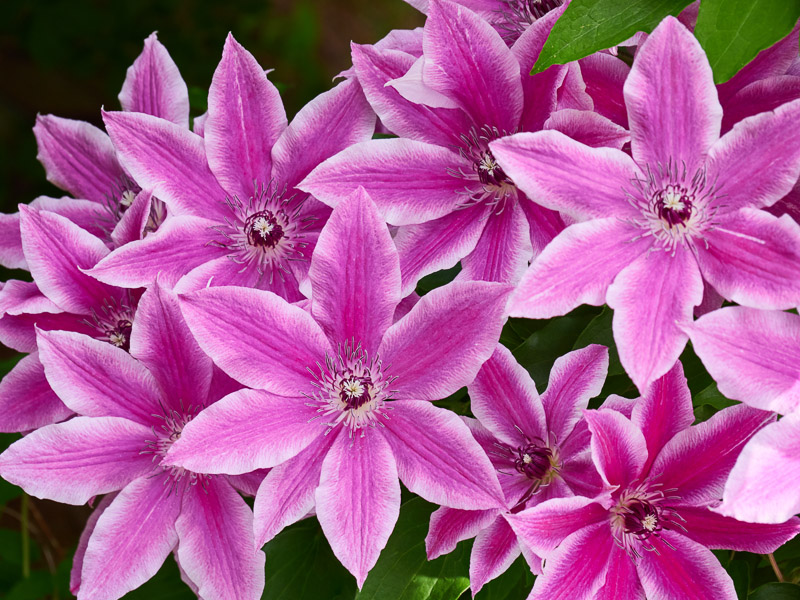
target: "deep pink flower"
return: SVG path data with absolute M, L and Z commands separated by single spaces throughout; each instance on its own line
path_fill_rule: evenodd
M 104 113 L 106 125 L 124 165 L 140 185 L 152 190 L 166 203 L 172 216 L 156 234 L 116 250 L 90 272 L 104 282 L 134 288 L 152 283 L 158 273 L 163 284 L 172 285 L 186 275 L 179 289 L 183 291 L 214 285 L 236 285 L 271 290 L 292 301 L 300 300 L 299 284 L 306 278 L 309 260 L 319 232 L 330 211 L 320 203 L 295 189 L 295 185 L 320 162 L 352 144 L 371 137 L 376 120 L 356 81 L 347 81 L 316 98 L 299 112 L 288 126 L 280 95 L 254 57 L 229 36 L 209 91 L 209 111 L 203 122 L 203 138 L 168 121 L 143 114 Z
M 249 477 L 229 479 L 225 477 L 200 475 L 165 465 L 162 458 L 200 408 L 217 400 L 230 387 L 214 377 L 213 363 L 198 346 L 182 318 L 175 295 L 157 285 L 143 295 L 132 330 L 130 353 L 80 334 L 60 331 L 38 331 L 38 344 L 48 382 L 67 406 L 80 415 L 66 422 L 41 428 L 12 445 L 0 458 L 0 475 L 35 496 L 72 504 L 84 504 L 96 495 L 117 493 L 103 501 L 89 522 L 75 558 L 72 586 L 81 600 L 118 598 L 152 577 L 173 550 L 182 570 L 201 597 L 211 599 L 260 598 L 264 583 L 264 555 L 252 546 L 252 512 L 233 487 L 233 483 L 252 489 Z
M 800 519 L 794 518 L 782 524 L 768 525 L 744 523 L 708 510 L 719 501 L 725 480 L 745 442 L 772 419 L 771 414 L 742 405 L 724 409 L 707 421 L 691 427 L 694 418 L 691 397 L 679 362 L 671 371 L 652 385 L 635 405 L 630 420 L 615 410 L 585 411 L 590 431 L 592 458 L 609 490 L 594 499 L 580 497 L 554 499 L 506 518 L 525 544 L 545 558 L 544 574 L 538 577 L 529 599 L 556 600 L 642 600 L 646 598 L 691 598 L 699 600 L 736 600 L 733 582 L 708 548 L 765 553 L 772 552 L 800 532 Z
M 400 501 L 399 477 L 408 489 L 433 502 L 452 507 L 486 509 L 503 505 L 503 494 L 491 464 L 458 415 L 429 403 L 450 394 L 471 381 L 495 347 L 503 321 L 509 287 L 487 282 L 456 282 L 425 295 L 405 316 L 393 323 L 396 308 L 401 299 L 399 260 L 387 227 L 362 189 L 337 207 L 319 237 L 310 270 L 312 297 L 310 313 L 266 291 L 232 287 L 204 289 L 181 297 L 184 314 L 201 346 L 227 374 L 249 387 L 206 409 L 187 427 L 168 455 L 171 463 L 200 472 L 237 474 L 275 465 L 256 495 L 255 538 L 259 546 L 313 508 L 337 558 L 354 574 L 360 587 L 398 520 Z
M 402 226 L 395 238 L 400 256 L 404 295 L 413 290 L 418 278 L 461 261 L 460 279 L 517 282 L 533 255 L 539 252 L 564 225 L 560 216 L 531 202 L 497 164 L 487 145 L 491 140 L 516 131 L 561 130 L 590 144 L 623 146 L 628 132 L 591 111 L 591 100 L 581 88 L 579 72 L 573 67 L 557 66 L 535 76 L 528 75 L 560 9 L 536 22 L 510 50 L 495 30 L 477 14 L 452 2 L 433 0 L 423 32 L 423 55 L 419 58 L 407 51 L 375 46 L 352 46 L 355 72 L 381 122 L 401 139 L 374 140 L 357 144 L 319 165 L 299 187 L 334 206 L 362 185 L 378 205 L 387 223 Z
M 601 491 L 602 483 L 589 455 L 589 432 L 581 414 L 590 399 L 600 393 L 608 369 L 608 349 L 602 346 L 592 345 L 559 358 L 553 366 L 547 390 L 540 397 L 530 376 L 505 347 L 499 345 L 468 387 L 472 410 L 479 420 L 467 420 L 474 436 L 483 447 L 497 471 L 506 501 L 504 508 L 514 513 L 552 498 L 580 495 L 593 496 Z M 443 507 L 432 513 L 426 547 L 429 560 L 452 551 L 458 542 L 477 536 L 470 558 L 470 587 L 474 595 L 489 581 L 503 573 L 524 550 L 499 509 L 469 511 Z M 530 551 L 525 556 L 534 572 L 541 574 L 541 559 Z
M 800 172 L 800 130 L 792 125 L 800 118 L 800 100 L 747 119 L 719 139 L 721 112 L 708 61 L 694 36 L 673 17 L 666 18 L 642 46 L 624 88 L 631 129 L 633 158 L 616 149 L 588 147 L 555 131 L 520 134 L 489 144 L 504 169 L 532 199 L 581 221 L 562 232 L 531 265 L 511 301 L 511 314 L 531 318 L 544 318 L 565 313 L 580 304 L 609 304 L 614 310 L 613 330 L 622 363 L 640 390 L 667 371 L 681 353 L 687 338 L 680 325 L 691 321 L 693 308 L 702 302 L 704 278 L 722 297 L 741 304 L 765 308 L 788 308 L 800 304 L 800 227 L 788 217 L 778 218 L 758 209 L 773 203 L 790 191 Z

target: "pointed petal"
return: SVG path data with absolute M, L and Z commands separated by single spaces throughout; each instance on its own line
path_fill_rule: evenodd
M 482 366 L 475 379 L 468 387 L 471 404 L 471 409 L 480 422 L 497 438 L 507 444 L 517 448 L 527 435 L 530 439 L 540 438 L 546 441 L 548 433 L 545 411 L 534 383 L 527 371 L 515 359 L 508 349 L 498 344 L 492 355 Z
M 498 510 L 459 510 L 445 507 L 441 507 L 431 514 L 428 534 L 425 539 L 426 550 L 428 560 L 433 560 L 454 550 L 459 542 L 475 537 L 482 530 L 492 524 L 498 515 Z
M 262 390 L 243 389 L 229 395 L 206 408 L 185 426 L 179 439 L 170 448 L 166 460 L 170 464 L 178 465 L 191 471 L 202 473 L 223 473 L 235 475 L 277 465 L 296 455 L 324 433 L 324 424 L 310 424 L 309 421 L 317 417 L 316 406 L 307 406 L 302 398 L 291 398 L 275 395 Z
M 599 52 L 579 60 L 581 73 L 586 86 L 586 91 L 592 98 L 595 112 L 626 128 L 628 127 L 628 119 L 623 92 L 623 86 L 631 68 L 623 61 L 612 55 Z
M 583 413 L 592 434 L 591 443 L 592 458 L 604 481 L 610 485 L 626 486 L 642 475 L 647 457 L 647 444 L 640 429 L 620 413 L 610 410 L 597 411 L 590 410 Z
M 259 547 L 268 542 L 284 528 L 308 515 L 314 508 L 316 489 L 320 483 L 320 475 L 324 459 L 337 437 L 336 432 L 328 435 L 320 435 L 298 454 L 272 469 L 263 481 L 257 492 L 254 506 L 255 518 L 255 546 Z
M 509 305 L 510 315 L 531 318 L 545 318 L 565 314 L 581 304 L 601 305 L 606 302 L 607 290 L 619 273 L 647 251 L 651 244 L 650 240 L 641 236 L 628 224 L 613 217 L 573 224 L 557 235 L 535 260 L 526 272 L 512 297 Z
M 81 582 L 81 576 L 85 554 L 90 539 L 99 518 L 117 495 L 117 493 L 111 493 L 104 496 L 99 502 L 89 517 L 79 539 L 77 547 L 74 554 L 72 567 L 70 575 L 70 591 L 73 595 L 77 595 Z
M 717 383 L 721 393 L 729 398 L 745 401 L 751 406 L 784 414 L 792 413 L 800 404 L 800 318 L 793 314 L 776 311 L 764 311 L 741 307 L 727 307 L 706 315 L 687 327 L 694 348 L 706 368 Z
M 718 514 L 704 507 L 682 507 L 679 512 L 685 523 L 686 531 L 683 535 L 711 549 L 727 549 L 762 554 L 767 554 L 773 552 L 800 533 L 800 519 L 794 517 L 785 522 L 776 524 L 748 523 Z
M 319 487 L 316 492 L 316 507 L 318 519 L 335 555 L 356 578 L 360 589 L 369 571 L 375 564 L 393 529 L 399 515 L 400 503 L 400 487 L 397 474 L 398 470 L 390 446 L 378 430 L 370 431 L 364 436 L 349 436 L 344 430 L 340 430 L 323 463 Z
M 18 315 L 8 313 L 0 319 L 0 343 L 20 352 L 34 352 L 36 348 L 36 330 L 60 330 L 77 331 L 92 336 L 97 335 L 97 329 L 87 325 L 83 316 L 62 312 L 55 313 L 46 312 L 42 313 L 28 314 L 23 313 Z
M 172 122 L 184 128 L 189 129 L 189 115 L 190 107 L 188 89 L 176 65 L 165 47 L 158 40 L 155 32 L 145 39 L 143 51 L 128 69 L 119 97 L 120 103 L 124 111 L 146 113 Z
M 141 477 L 121 491 L 98 519 L 86 550 L 81 578 L 80 597 L 87 600 L 99 600 L 103 598 L 117 598 L 138 587 L 154 576 L 179 540 L 174 525 L 180 513 L 180 496 L 174 493 L 170 485 L 165 485 L 161 479 Z
M 140 113 L 106 112 L 102 116 L 124 167 L 142 187 L 150 190 L 168 206 L 174 214 L 223 219 L 231 213 L 224 201 L 228 194 L 220 186 L 208 166 L 203 138 L 166 120 Z
M 553 210 L 558 210 L 578 220 L 616 216 L 623 218 L 640 216 L 639 211 L 629 203 L 624 190 L 632 178 L 643 177 L 638 167 L 628 155 L 614 148 L 592 148 L 570 138 L 559 131 L 550 130 L 531 133 L 520 133 L 490 143 L 490 148 L 504 170 L 521 190 L 535 202 Z
M 425 295 L 406 316 L 388 329 L 379 348 L 379 353 L 384 364 L 391 365 L 391 372 L 399 378 L 393 385 L 397 391 L 397 397 L 403 399 L 437 400 L 445 397 L 472 381 L 483 363 L 493 353 L 505 316 L 505 306 L 510 290 L 508 286 L 489 282 L 452 282 Z
M 245 385 L 295 397 L 310 390 L 313 377 L 307 369 L 324 360 L 331 348 L 323 331 L 310 315 L 301 308 L 291 305 L 271 292 L 233 287 L 221 287 L 201 290 L 181 297 L 181 309 L 188 324 L 203 350 L 227 373 Z
M 44 369 L 39 359 L 37 351 L 21 359 L 6 375 L 0 382 L 0 432 L 20 432 L 34 430 L 43 426 L 59 422 L 72 415 L 73 411 L 62 402 L 51 388 L 45 376 Z
M 110 139 L 104 132 L 87 122 L 62 118 L 51 115 L 38 115 L 33 130 L 37 140 L 38 148 L 37 158 L 45 168 L 48 181 L 78 198 L 83 198 L 102 203 L 118 192 L 126 179 Z
M 622 549 L 615 545 L 611 551 L 607 570 L 602 588 L 597 593 L 592 600 L 646 600 L 644 591 L 640 582 L 635 563 Z
M 61 215 L 93 235 L 102 239 L 106 239 L 108 232 L 108 228 L 113 219 L 110 215 L 107 198 L 103 203 L 86 200 L 74 199 L 69 197 L 53 198 L 41 195 L 32 201 L 29 206 L 41 211 L 48 211 Z
M 688 172 L 692 173 L 701 166 L 708 151 L 719 138 L 722 118 L 722 111 L 714 84 L 712 71 L 705 54 L 696 38 L 675 17 L 666 17 L 648 38 L 637 52 L 637 59 L 624 85 L 624 94 L 630 122 L 632 153 L 637 163 L 655 168 L 660 164 L 665 165 L 672 161 L 685 162 Z
M 470 585 L 473 595 L 478 593 L 485 584 L 499 576 L 506 571 L 522 552 L 515 533 L 502 517 L 497 517 L 491 525 L 479 533 L 473 546 L 470 562 Z
M 795 75 L 777 75 L 764 80 L 756 81 L 745 87 L 726 101 L 721 100 L 724 106 L 724 111 L 722 125 L 722 132 L 727 133 L 739 122 L 747 118 L 758 114 L 776 110 L 779 107 L 800 97 L 800 78 Z
M 362 343 L 365 350 L 371 354 L 375 353 L 386 330 L 392 325 L 394 312 L 401 299 L 400 288 L 401 279 L 399 259 L 391 236 L 375 205 L 360 187 L 351 197 L 337 206 L 320 235 L 313 257 L 309 275 L 313 292 L 312 313 L 327 335 L 333 346 L 353 339 L 356 344 Z
M 200 405 L 208 398 L 212 375 L 212 361 L 199 347 L 181 314 L 177 295 L 156 283 L 144 293 L 139 302 L 130 340 L 130 354 L 146 366 L 158 383 L 167 404 L 166 408 L 181 411 L 187 409 L 189 404 Z
M 697 259 L 704 277 L 724 298 L 748 306 L 765 309 L 786 309 L 800 305 L 800 227 L 788 214 L 778 218 L 764 211 L 746 208 L 724 218 L 713 230 L 705 234 L 707 246 L 698 243 Z
M 253 514 L 249 507 L 229 483 L 219 478 L 212 478 L 207 483 L 189 488 L 183 493 L 180 515 L 174 523 L 179 540 L 177 552 L 181 568 L 197 588 L 198 597 L 210 600 L 250 600 L 261 597 L 264 587 L 264 571 L 265 557 L 263 552 L 255 549 L 253 542 Z
M 613 325 L 614 339 L 617 344 L 621 363 L 639 389 L 643 390 L 672 367 L 684 348 L 688 337 L 680 328 L 680 324 L 692 322 L 693 308 L 703 300 L 703 282 L 695 258 L 687 249 L 680 247 L 674 255 L 663 251 L 653 251 L 640 256 L 626 268 L 622 270 L 608 289 L 607 298 L 608 305 L 614 309 Z
M 391 420 L 385 422 L 385 429 L 381 429 L 394 453 L 400 478 L 409 490 L 434 503 L 454 508 L 474 510 L 505 507 L 505 502 L 495 471 L 488 458 L 459 417 L 450 411 L 436 407 L 425 401 L 402 400 L 392 402 Z
M 587 110 L 564 109 L 553 113 L 544 124 L 543 128 L 559 131 L 573 139 L 591 147 L 608 147 L 620 149 L 630 140 L 630 133 L 621 126 L 595 112 Z
M 782 523 L 800 511 L 800 417 L 800 413 L 795 413 L 769 425 L 754 435 L 741 452 L 725 484 L 722 503 L 714 510 L 723 515 L 746 521 L 765 523 Z
M 8 481 L 23 488 L 30 495 L 76 505 L 84 504 L 94 496 L 119 490 L 133 480 L 151 471 L 153 467 L 150 457 L 141 453 L 147 448 L 146 440 L 152 438 L 152 431 L 143 425 L 117 417 L 77 417 L 64 423 L 46 426 L 33 432 L 10 446 L 0 457 L 0 475 Z
M 153 197 L 151 192 L 142 190 L 136 196 L 132 204 L 123 214 L 119 221 L 110 234 L 111 239 L 115 247 L 120 247 L 130 242 L 137 241 L 143 238 L 145 234 L 145 229 L 149 219 L 150 215 Z
M 400 138 L 394 139 L 374 140 L 358 143 L 330 158 L 313 170 L 297 187 L 331 206 L 335 206 L 348 197 L 361 185 L 378 206 L 384 219 L 392 225 L 403 225 L 419 223 L 442 217 L 452 211 L 462 202 L 465 180 L 451 174 L 465 168 L 465 159 L 451 149 L 422 142 Z
M 94 417 L 121 417 L 150 426 L 159 422 L 152 414 L 158 411 L 162 396 L 155 380 L 145 366 L 122 349 L 78 333 L 62 331 L 39 331 L 37 338 L 40 356 L 49 383 L 66 405 L 79 414 Z
M 228 34 L 220 63 L 216 69 L 209 89 L 208 104 L 208 116 L 204 125 L 204 135 L 210 168 L 224 189 L 244 201 L 253 195 L 254 182 L 265 184 L 270 181 L 272 169 L 271 149 L 287 125 L 286 116 L 278 90 L 267 78 L 264 71 L 252 54 L 246 50 L 233 38 L 232 34 Z
M 54 314 L 62 312 L 60 308 L 42 294 L 35 282 L 22 281 L 13 279 L 5 282 L 0 292 L 0 314 L 9 314 L 13 315 L 49 313 Z
M 8 269 L 28 269 L 23 250 L 20 233 L 20 216 L 18 212 L 13 214 L 0 214 L 0 265 Z

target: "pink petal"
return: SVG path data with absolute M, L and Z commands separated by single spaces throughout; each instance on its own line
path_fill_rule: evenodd
M 680 328 L 681 323 L 691 323 L 694 306 L 700 304 L 703 296 L 703 283 L 694 255 L 681 246 L 674 254 L 662 251 L 653 251 L 640 256 L 626 268 L 622 270 L 608 289 L 607 298 L 608 305 L 614 309 L 613 325 L 614 339 L 617 344 L 621 363 L 637 387 L 642 390 L 671 368 L 683 350 L 688 337 Z
M 264 71 L 253 55 L 243 48 L 229 33 L 225 43 L 222 59 L 214 73 L 208 96 L 208 116 L 204 125 L 204 130 L 209 166 L 219 182 L 227 192 L 245 201 L 253 195 L 254 182 L 265 184 L 270 181 L 272 168 L 271 149 L 287 125 L 286 116 L 278 90 L 267 78 Z
M 547 418 L 547 429 L 560 443 L 566 440 L 582 416 L 582 411 L 588 407 L 589 400 L 600 394 L 608 371 L 608 348 L 593 344 L 582 349 L 576 350 L 556 359 L 550 373 L 548 386 L 541 398 Z
M 119 490 L 133 480 L 151 471 L 153 467 L 150 456 L 141 453 L 147 449 L 146 440 L 153 438 L 151 430 L 143 425 L 117 417 L 77 417 L 66 422 L 47 426 L 37 430 L 11 445 L 0 457 L 0 475 L 9 482 L 18 485 L 31 495 L 77 506 L 85 503 L 94 496 Z
M 463 199 L 464 179 L 451 175 L 460 169 L 471 168 L 461 156 L 451 149 L 407 139 L 384 139 L 358 143 L 330 158 L 313 170 L 297 187 L 331 206 L 335 206 L 353 193 L 361 185 L 378 206 L 384 219 L 392 225 L 405 225 L 423 222 L 442 217 L 454 210 Z
M 635 563 L 622 549 L 615 545 L 611 551 L 604 583 L 592 600 L 646 600 L 644 591 L 640 582 Z
M 800 519 L 793 517 L 785 522 L 776 524 L 746 523 L 730 517 L 723 516 L 704 507 L 682 507 L 679 511 L 680 515 L 685 521 L 684 525 L 686 531 L 683 535 L 711 549 L 726 549 L 763 554 L 772 553 L 785 543 L 794 538 L 800 531 Z
M 549 130 L 532 133 L 520 133 L 490 143 L 490 148 L 502 167 L 520 189 L 535 202 L 551 209 L 561 211 L 577 220 L 615 216 L 624 217 L 640 217 L 640 212 L 628 202 L 623 188 L 635 177 L 644 177 L 637 166 L 630 157 L 621 151 L 613 148 L 592 148 L 570 138 L 558 131 Z
M 592 434 L 591 443 L 592 458 L 603 480 L 610 485 L 626 486 L 642 475 L 647 458 L 647 444 L 641 430 L 622 414 L 612 410 L 594 411 L 585 411 L 585 418 Z
M 177 553 L 181 569 L 197 587 L 197 594 L 200 598 L 227 600 L 250 600 L 261 597 L 264 587 L 264 571 L 265 557 L 263 552 L 255 549 L 253 542 L 253 514 L 249 507 L 229 483 L 219 478 L 212 478 L 208 482 L 194 486 L 186 490 L 183 495 L 180 515 L 174 523 L 179 540 Z
M 800 305 L 800 226 L 788 215 L 778 218 L 764 211 L 746 208 L 727 216 L 712 230 L 705 233 L 707 247 L 702 244 L 697 244 L 697 259 L 704 277 L 724 298 L 748 306 L 765 309 L 786 309 Z
M 385 332 L 392 323 L 395 310 L 401 299 L 400 289 L 401 277 L 397 252 L 387 226 L 379 214 L 375 205 L 360 187 L 351 197 L 338 205 L 320 235 L 313 257 L 309 275 L 313 291 L 312 313 L 327 335 L 333 346 L 350 340 L 363 344 L 363 348 L 371 354 L 375 353 Z
M 685 162 L 688 172 L 692 173 L 703 164 L 706 154 L 719 137 L 722 113 L 708 60 L 697 39 L 674 17 L 666 17 L 637 51 L 637 59 L 624 85 L 624 94 L 630 123 L 632 152 L 637 163 L 655 168 L 670 162 Z
M 12 214 L 0 214 L 0 265 L 8 269 L 23 269 L 27 270 L 27 263 L 24 256 L 19 228 L 20 218 L 19 213 Z
M 779 75 L 763 80 L 753 82 L 742 89 L 726 101 L 721 99 L 724 107 L 722 126 L 722 132 L 727 133 L 737 123 L 747 118 L 757 114 L 775 110 L 779 107 L 800 97 L 800 78 L 795 75 Z
M 385 422 L 385 429 L 381 429 L 394 453 L 400 478 L 409 490 L 434 503 L 460 509 L 476 510 L 505 507 L 505 502 L 495 471 L 488 458 L 461 419 L 450 411 L 436 407 L 427 402 L 410 400 L 392 401 L 391 419 Z
M 354 576 L 360 589 L 370 569 L 374 566 L 392 531 L 399 515 L 400 503 L 400 487 L 398 479 L 398 471 L 391 447 L 377 430 L 368 432 L 363 436 L 349 436 L 341 429 L 323 463 L 320 483 L 316 493 L 317 517 L 335 555 Z
M 534 383 L 527 371 L 516 360 L 508 349 L 498 344 L 492 355 L 482 366 L 475 379 L 468 387 L 471 404 L 471 409 L 482 425 L 501 441 L 513 447 L 523 445 L 525 435 L 531 439 L 540 438 L 547 441 L 548 433 L 545 411 Z
M 800 413 L 795 413 L 769 425 L 754 435 L 741 452 L 725 484 L 722 503 L 715 510 L 721 514 L 742 520 L 764 523 L 782 523 L 800 511 Z
M 553 113 L 544 124 L 543 128 L 560 131 L 571 138 L 586 145 L 594 147 L 608 147 L 620 149 L 631 139 L 628 131 L 621 126 L 593 111 L 568 109 L 564 109 Z
M 314 379 L 307 369 L 324 360 L 331 347 L 322 330 L 308 313 L 269 292 L 233 287 L 221 287 L 201 290 L 181 297 L 181 308 L 188 325 L 203 350 L 227 373 L 245 385 L 295 397 L 314 390 L 309 383 Z
M 172 122 L 184 128 L 189 129 L 189 115 L 190 107 L 188 89 L 176 65 L 163 45 L 158 40 L 155 32 L 145 39 L 143 51 L 128 69 L 119 97 L 120 103 L 124 111 L 146 113 Z
M 82 334 L 64 331 L 39 331 L 37 341 L 41 360 L 50 385 L 67 406 L 79 414 L 94 417 L 120 417 L 150 426 L 160 422 L 152 413 L 159 412 L 162 394 L 154 378 L 145 366 L 125 351 L 107 342 L 96 340 Z
M 36 350 L 36 329 L 47 330 L 61 330 L 78 331 L 94 337 L 97 333 L 97 329 L 86 324 L 85 320 L 82 316 L 69 313 L 60 312 L 55 314 L 51 313 L 25 314 L 15 315 L 7 313 L 0 320 L 0 343 L 20 352 L 32 352 Z
M 11 279 L 5 282 L 0 293 L 0 314 L 6 314 L 17 315 L 29 313 L 37 314 L 44 313 L 62 313 L 61 309 L 40 292 L 37 283 Z
M 473 594 L 477 594 L 485 584 L 499 576 L 506 571 L 522 552 L 515 533 L 504 519 L 498 516 L 490 526 L 484 529 L 478 534 L 472 549 L 469 572 L 470 576 L 470 588 Z
M 582 76 L 586 87 L 586 91 L 592 98 L 595 112 L 626 128 L 628 124 L 628 119 L 623 92 L 623 85 L 630 71 L 628 65 L 623 61 L 612 55 L 598 52 L 579 61 Z
M 156 283 L 144 293 L 139 302 L 130 342 L 130 354 L 146 366 L 158 383 L 162 392 L 162 397 L 166 402 L 165 408 L 180 411 L 188 409 L 191 404 L 200 405 L 208 398 L 212 377 L 212 361 L 199 347 L 181 314 L 177 295 Z
M 565 229 L 565 223 L 561 215 L 556 211 L 552 211 L 525 198 L 520 200 L 520 205 L 525 215 L 529 225 L 530 237 L 534 254 L 534 258 L 539 256 L 544 249 L 559 233 Z
M 37 158 L 45 168 L 48 181 L 78 198 L 83 198 L 98 202 L 105 202 L 110 195 L 118 193 L 121 182 L 125 180 L 125 174 L 120 166 L 110 139 L 104 132 L 87 122 L 62 118 L 51 115 L 38 115 L 33 130 L 37 140 L 38 148 Z
M 0 382 L 0 432 L 17 432 L 28 431 L 67 419 L 73 412 L 58 397 L 51 388 L 45 377 L 45 371 L 36 352 L 22 358 L 6 375 Z
M 493 523 L 498 514 L 498 510 L 459 510 L 445 507 L 441 507 L 431 514 L 428 534 L 425 539 L 426 550 L 428 560 L 433 560 L 454 550 L 459 542 L 475 537 L 482 530 Z
M 453 99 L 470 115 L 477 126 L 497 127 L 500 131 L 511 132 L 518 124 L 522 112 L 523 98 L 519 64 L 500 36 L 487 22 L 471 11 L 454 3 L 436 1 L 431 3 L 424 29 L 423 46 L 426 59 L 423 72 L 424 82 L 437 91 Z
M 166 120 L 140 113 L 104 112 L 103 117 L 107 128 L 125 168 L 141 186 L 152 191 L 154 195 L 163 200 L 174 214 L 188 215 L 223 219 L 231 213 L 225 202 L 227 195 L 215 178 L 208 166 L 203 138 Z
M 324 459 L 334 442 L 341 433 L 319 436 L 297 455 L 272 469 L 263 481 L 257 492 L 254 506 L 255 518 L 255 546 L 259 547 L 268 542 L 285 527 L 303 518 L 314 509 L 315 491 L 320 483 L 320 475 Z
M 75 551 L 70 577 L 70 591 L 73 595 L 77 595 L 81 582 L 81 574 L 85 555 L 89 540 L 93 532 L 99 518 L 117 495 L 115 492 L 104 496 L 97 505 L 89 516 L 85 526 L 78 541 L 78 545 Z
M 286 273 L 278 269 L 268 269 L 261 274 L 257 268 L 250 266 L 244 267 L 239 263 L 233 261 L 230 254 L 209 261 L 195 267 L 185 275 L 178 280 L 173 289 L 177 294 L 184 294 L 210 287 L 232 286 L 258 289 L 272 292 L 289 302 L 296 302 L 306 297 L 300 292 L 297 278 L 293 272 Z
M 473 380 L 482 364 L 493 352 L 505 318 L 505 306 L 510 290 L 507 285 L 485 282 L 452 282 L 425 295 L 406 316 L 387 330 L 378 352 L 385 365 L 391 365 L 390 373 L 399 377 L 393 385 L 398 397 L 402 399 L 436 400 L 446 397 Z
M 558 235 L 533 262 L 513 294 L 509 307 L 511 316 L 519 316 L 527 318 L 545 318 L 565 314 L 581 304 L 601 305 L 605 303 L 608 289 L 619 273 L 647 251 L 652 243 L 646 238 L 637 236 L 637 232 L 627 223 L 615 218 L 604 218 L 571 225 Z
M 108 238 L 108 229 L 112 220 L 107 198 L 103 203 L 86 200 L 80 200 L 67 197 L 55 198 L 40 196 L 27 205 L 38 210 L 51 212 L 61 215 L 93 235 L 102 239 Z
M 566 65 L 566 71 L 563 81 L 559 87 L 558 94 L 557 109 L 562 110 L 570 110 L 591 111 L 593 108 L 593 101 L 586 91 L 586 86 L 581 73 L 578 63 L 570 63 Z
M 273 467 L 296 455 L 324 433 L 324 423 L 308 423 L 317 416 L 316 406 L 307 406 L 303 398 L 290 398 L 272 394 L 262 390 L 243 389 L 229 395 L 206 408 L 184 427 L 180 438 L 171 446 L 166 459 L 169 465 L 178 465 L 191 471 L 202 473 L 223 473 L 235 475 L 249 472 L 259 468 Z
M 124 488 L 100 516 L 93 531 L 85 554 L 80 587 L 80 597 L 89 600 L 99 600 L 103 598 L 118 598 L 139 586 L 154 576 L 179 540 L 174 526 L 181 509 L 180 497 L 159 478 L 141 477 Z
M 148 222 L 150 215 L 153 197 L 151 192 L 143 190 L 138 193 L 130 207 L 125 211 L 117 224 L 112 231 L 110 235 L 115 247 L 120 247 L 130 242 L 137 241 L 143 238 L 145 234 L 145 228 Z

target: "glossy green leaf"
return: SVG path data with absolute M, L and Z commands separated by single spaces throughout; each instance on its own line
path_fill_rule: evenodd
M 787 35 L 795 25 L 800 15 L 800 0 L 703 0 L 700 5 L 695 34 L 705 50 L 714 73 L 714 79 L 717 84 L 727 81 L 756 56 L 758 52 L 770 46 Z
M 619 0 L 573 0 L 554 26 L 531 73 L 541 72 L 551 65 L 567 63 L 622 43 L 639 31 L 650 32 L 668 15 L 676 15 L 689 4 L 691 0 L 627 0 L 623 2 Z
M 529 594 L 532 588 L 535 577 L 531 572 L 529 567 L 523 556 L 519 556 L 508 570 L 497 578 L 487 583 L 475 597 L 475 600 L 516 600 L 526 598 Z
M 174 559 L 170 556 L 156 575 L 140 587 L 123 596 L 124 600 L 195 600 L 196 596 L 181 578 L 180 572 Z
M 795 584 L 787 583 L 769 583 L 758 588 L 749 594 L 748 600 L 800 600 L 800 586 Z

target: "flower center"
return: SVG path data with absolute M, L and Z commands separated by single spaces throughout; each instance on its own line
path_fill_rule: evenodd
M 658 552 L 651 538 L 655 537 L 671 548 L 669 542 L 661 537 L 661 531 L 677 529 L 686 531 L 681 523 L 685 520 L 668 504 L 669 500 L 677 499 L 677 496 L 668 496 L 664 494 L 675 490 L 660 490 L 660 484 L 645 482 L 637 487 L 626 490 L 620 495 L 616 506 L 611 509 L 611 522 L 612 532 L 617 543 L 634 560 L 641 556 L 641 550 Z
M 498 24 L 501 35 L 510 47 L 532 23 L 554 9 L 563 4 L 564 0 L 501 0 L 502 7 L 497 10 L 500 17 Z
M 517 471 L 532 480 L 542 481 L 547 477 L 552 466 L 553 451 L 548 447 L 538 445 L 533 443 L 530 443 L 524 446 L 518 447 L 516 451 L 517 455 L 515 462 L 515 467 Z
M 470 169 L 449 169 L 448 173 L 452 176 L 467 180 L 467 184 L 463 193 L 467 198 L 459 205 L 462 209 L 485 201 L 499 214 L 503 209 L 507 200 L 516 198 L 517 192 L 516 186 L 500 166 L 488 146 L 489 142 L 507 135 L 494 127 L 485 126 L 478 130 L 474 128 L 467 134 L 461 135 L 462 144 L 457 148 L 461 156 L 471 164 Z
M 180 439 L 183 428 L 196 416 L 202 407 L 190 408 L 184 411 L 169 410 L 162 407 L 162 414 L 154 415 L 162 421 L 160 425 L 152 427 L 153 439 L 145 441 L 146 449 L 141 452 L 145 454 L 153 454 L 154 468 L 158 474 L 165 474 L 174 487 L 185 480 L 190 485 L 203 484 L 211 476 L 196 473 L 177 466 L 163 464 L 164 458 L 174 442 Z
M 272 249 L 279 243 L 283 236 L 283 229 L 279 221 L 286 224 L 287 220 L 284 211 L 278 211 L 277 215 L 273 214 L 270 210 L 263 210 L 249 216 L 245 222 L 244 229 L 248 239 L 248 243 L 254 247 L 262 247 Z
M 388 418 L 385 411 L 392 409 L 386 404 L 391 398 L 391 391 L 387 388 L 396 378 L 387 376 L 383 373 L 382 364 L 379 358 L 370 358 L 360 345 L 345 343 L 339 350 L 336 357 L 326 356 L 325 367 L 319 365 L 319 374 L 314 372 L 315 380 L 311 383 L 318 391 L 314 394 L 305 396 L 318 407 L 319 416 L 327 419 L 328 431 L 341 423 L 350 428 L 350 435 L 359 430 L 363 437 L 365 428 L 380 425 L 379 417 Z
M 93 311 L 90 319 L 84 319 L 84 323 L 96 331 L 95 339 L 107 342 L 126 351 L 130 351 L 130 340 L 135 311 L 132 300 L 129 295 L 126 303 L 120 302 L 114 298 L 109 298 L 104 302 L 99 311 Z

